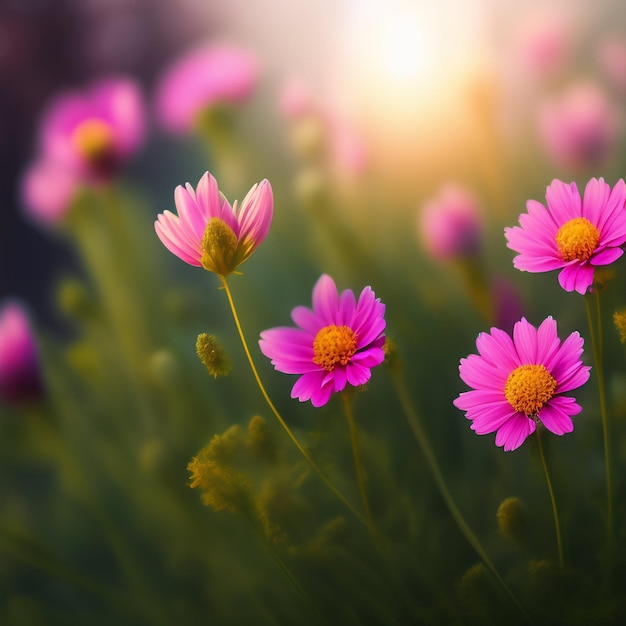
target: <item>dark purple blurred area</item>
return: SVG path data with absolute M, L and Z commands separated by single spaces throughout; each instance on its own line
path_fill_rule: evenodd
M 34 156 L 39 113 L 46 101 L 60 89 L 82 86 L 102 74 L 121 73 L 137 77 L 148 97 L 154 81 L 165 61 L 196 39 L 211 32 L 214 27 L 205 6 L 192 11 L 193 3 L 164 0 L 1 0 L 0 5 L 0 302 L 9 296 L 19 298 L 31 309 L 36 317 L 48 317 L 52 314 L 50 293 L 55 275 L 75 265 L 71 252 L 61 239 L 31 223 L 22 213 L 19 195 L 19 182 L 25 167 Z

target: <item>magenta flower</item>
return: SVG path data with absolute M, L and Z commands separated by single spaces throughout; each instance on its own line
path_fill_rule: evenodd
M 231 273 L 251 255 L 267 236 L 273 216 L 273 195 L 270 183 L 265 179 L 252 187 L 238 208 L 236 200 L 232 207 L 218 189 L 217 180 L 207 171 L 200 180 L 195 191 L 188 182 L 185 187 L 178 185 L 174 195 L 178 216 L 167 210 L 158 216 L 154 226 L 158 236 L 167 249 L 188 264 L 225 276 Z
M 61 93 L 48 104 L 41 117 L 39 133 L 39 150 L 34 162 L 29 166 L 22 180 L 22 197 L 26 210 L 36 219 L 47 223 L 60 221 L 69 207 L 79 186 L 101 184 L 111 179 L 125 162 L 137 151 L 144 138 L 144 109 L 142 97 L 138 86 L 134 81 L 124 78 L 107 78 L 94 83 L 84 90 L 72 90 Z
M 584 295 L 592 285 L 595 267 L 612 263 L 624 254 L 621 247 L 626 241 L 626 186 L 621 178 L 612 190 L 603 180 L 593 178 L 587 184 L 582 202 L 575 183 L 567 184 L 555 179 L 546 190 L 547 209 L 537 201 L 531 200 L 527 202 L 528 212 L 519 216 L 520 227 L 505 228 L 507 247 L 519 253 L 513 260 L 514 266 L 522 271 L 543 272 L 561 268 L 559 283 L 567 291 L 575 291 Z
M 477 256 L 482 247 L 483 230 L 479 208 L 477 202 L 471 193 L 458 185 L 447 184 L 440 191 L 437 196 L 428 200 L 424 205 L 418 216 L 418 233 L 427 251 L 436 259 L 444 260 L 473 257 Z
M 36 400 L 41 396 L 43 389 L 38 351 L 33 333 L 26 313 L 22 306 L 14 302 L 4 303 L 0 310 L 0 399 L 10 404 L 21 404 Z
M 263 331 L 259 343 L 262 353 L 270 359 L 276 370 L 284 373 L 301 375 L 292 388 L 291 397 L 297 398 L 302 402 L 310 400 L 313 406 L 318 407 L 325 405 L 333 392 L 341 392 L 348 385 L 357 386 L 365 384 L 371 378 L 371 369 L 384 361 L 385 305 L 379 301 L 370 287 L 364 287 L 357 302 L 352 290 L 345 290 L 340 296 L 332 277 L 323 274 L 314 286 L 312 298 L 313 309 L 298 305 L 292 312 L 291 316 L 298 328 L 280 327 Z
M 456 407 L 466 412 L 466 418 L 472 421 L 471 429 L 480 435 L 496 432 L 495 444 L 509 451 L 518 448 L 535 429 L 538 421 L 554 434 L 560 435 L 573 431 L 572 417 L 583 410 L 572 397 L 561 395 L 581 386 L 588 380 L 590 367 L 582 364 L 583 341 L 578 332 L 573 332 L 562 344 L 557 335 L 557 323 L 552 317 L 547 317 L 537 329 L 523 318 L 515 324 L 512 337 L 498 328 L 492 328 L 490 333 L 479 333 L 476 343 L 479 354 L 472 354 L 460 361 L 460 377 L 473 390 L 461 393 L 453 402 Z
M 84 91 L 73 90 L 62 93 L 48 105 L 41 119 L 40 144 L 41 155 L 80 173 L 88 179 L 98 181 L 109 178 L 137 151 L 144 138 L 144 109 L 142 97 L 138 86 L 134 81 L 124 78 L 106 78 L 93 83 Z
M 197 120 L 198 114 L 213 106 L 223 104 L 236 104 L 246 101 L 252 94 L 256 86 L 258 78 L 257 61 L 248 51 L 229 44 L 210 44 L 197 47 L 173 62 L 164 72 L 157 89 L 155 97 L 156 115 L 164 127 L 173 133 L 184 133 L 189 131 Z

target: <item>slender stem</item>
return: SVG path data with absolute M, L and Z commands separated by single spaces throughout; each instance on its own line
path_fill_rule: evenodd
M 374 523 L 367 495 L 364 477 L 357 429 L 353 414 L 349 393 L 343 393 L 343 398 L 345 413 L 349 428 L 352 448 L 357 478 L 363 505 L 366 517 L 370 530 L 374 535 L 376 532 L 376 527 Z
M 259 539 L 265 546 L 275 562 L 298 593 L 323 622 L 327 623 L 325 618 L 316 605 L 301 585 L 287 564 L 281 557 L 268 537 L 260 521 L 258 513 L 254 507 L 243 507 L 243 514 L 250 523 Z
M 560 526 L 556 502 L 552 485 L 545 457 L 540 430 L 542 425 L 537 425 L 536 431 L 536 436 L 542 467 L 545 475 L 553 512 L 555 526 L 555 530 L 559 561 L 561 572 L 564 570 L 564 560 Z
M 447 487 L 435 455 L 424 430 L 417 412 L 413 405 L 403 377 L 398 372 L 394 372 L 392 379 L 395 389 L 409 425 L 413 432 L 432 473 L 440 494 L 463 535 L 485 564 L 510 599 L 517 607 L 524 616 L 526 620 L 531 621 L 525 610 L 499 573 L 478 539 L 471 529 L 458 508 L 450 492 Z
M 586 310 L 587 315 L 598 389 L 603 436 L 607 499 L 607 533 L 609 558 L 612 554 L 613 538 L 613 507 L 612 468 L 610 441 L 610 425 L 607 410 L 602 358 L 601 337 L 601 324 L 599 294 L 596 293 L 596 318 L 594 326 L 593 314 L 588 294 L 585 298 Z
M 241 342 L 248 361 L 257 384 L 268 406 L 288 436 L 301 454 L 331 491 L 340 499 L 361 522 L 367 525 L 367 521 L 341 493 L 319 467 L 308 453 L 299 442 L 274 405 L 269 396 L 261 380 L 247 344 L 239 319 L 230 289 L 225 276 L 219 275 L 220 279 L 226 294 Z
M 304 600 L 324 623 L 328 623 L 324 616 L 300 584 L 288 566 L 284 561 L 277 553 L 272 546 L 269 546 L 269 551 L 274 560 L 284 574 Z

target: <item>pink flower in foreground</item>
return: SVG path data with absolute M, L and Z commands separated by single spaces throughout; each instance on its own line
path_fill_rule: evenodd
M 466 418 L 472 421 L 471 429 L 480 435 L 496 432 L 495 444 L 509 451 L 518 448 L 535 429 L 538 421 L 554 434 L 560 435 L 573 431 L 572 417 L 583 410 L 572 397 L 561 395 L 581 386 L 588 380 L 590 367 L 582 364 L 583 341 L 578 332 L 573 332 L 562 344 L 558 337 L 556 320 L 548 316 L 537 329 L 523 318 L 515 324 L 512 337 L 500 329 L 492 328 L 490 333 L 479 333 L 476 343 L 479 354 L 472 354 L 460 361 L 460 377 L 473 390 L 461 393 L 454 403 L 456 407 L 466 412 Z
M 443 260 L 474 257 L 481 251 L 483 230 L 478 203 L 470 193 L 460 186 L 449 184 L 441 189 L 437 196 L 428 200 L 424 205 L 418 216 L 418 233 L 427 251 L 435 258 Z
M 270 183 L 265 179 L 252 187 L 238 208 L 236 200 L 232 207 L 218 189 L 217 180 L 207 171 L 199 182 L 195 191 L 188 182 L 185 187 L 179 185 L 175 190 L 175 203 L 178 215 L 166 210 L 158 216 L 154 226 L 158 236 L 167 249 L 187 263 L 225 276 L 231 273 L 251 255 L 267 236 L 273 216 L 273 195 Z
M 560 269 L 559 282 L 563 289 L 585 294 L 593 283 L 595 266 L 611 264 L 624 254 L 621 247 L 626 241 L 626 186 L 623 180 L 619 180 L 612 190 L 603 180 L 593 178 L 587 184 L 582 201 L 575 183 L 568 184 L 555 179 L 546 190 L 547 209 L 539 202 L 532 200 L 527 201 L 527 213 L 520 215 L 520 226 L 505 228 L 507 247 L 519 253 L 512 261 L 518 270 L 533 272 L 542 272 Z
M 20 404 L 38 399 L 41 395 L 43 389 L 38 351 L 30 324 L 26 313 L 20 305 L 11 301 L 0 308 L 0 399 L 11 404 Z
M 21 192 L 25 208 L 33 218 L 46 223 L 55 223 L 63 218 L 80 185 L 96 185 L 109 181 L 138 149 L 143 140 L 144 134 L 145 115 L 142 97 L 138 86 L 134 81 L 124 78 L 107 78 L 94 83 L 84 90 L 71 90 L 63 92 L 51 101 L 44 110 L 40 122 L 38 154 L 24 174 Z
M 157 89 L 155 97 L 156 115 L 164 127 L 171 132 L 180 133 L 188 132 L 196 121 L 199 114 L 210 107 L 222 104 L 236 104 L 246 101 L 253 93 L 257 85 L 258 73 L 257 60 L 247 51 L 230 44 L 209 44 L 195 48 L 172 63 L 164 72 Z
M 357 386 L 365 384 L 370 378 L 372 368 L 383 363 L 384 357 L 385 308 L 369 286 L 363 289 L 357 301 L 352 290 L 346 290 L 339 294 L 332 278 L 323 274 L 314 286 L 312 298 L 313 309 L 298 305 L 292 312 L 291 316 L 297 327 L 280 327 L 263 331 L 259 343 L 262 353 L 270 359 L 276 370 L 284 373 L 301 375 L 292 388 L 291 397 L 297 398 L 302 402 L 310 400 L 313 406 L 318 407 L 325 405 L 333 392 L 341 392 L 348 385 Z

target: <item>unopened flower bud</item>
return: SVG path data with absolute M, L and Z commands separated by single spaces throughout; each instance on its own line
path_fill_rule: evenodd
M 226 376 L 230 371 L 232 367 L 230 359 L 228 355 L 219 344 L 215 336 L 204 333 L 197 336 L 196 349 L 198 356 L 207 369 L 210 374 L 215 378 L 219 376 Z
M 257 458 L 266 462 L 272 465 L 276 462 L 278 455 L 278 450 L 275 439 L 273 438 L 266 421 L 262 417 L 257 415 L 250 420 L 248 427 L 248 434 L 246 443 L 252 450 Z
M 498 526 L 501 533 L 506 539 L 515 542 L 519 542 L 523 540 L 525 525 L 525 518 L 523 506 L 521 500 L 516 497 L 509 497 L 502 502 L 498 508 L 497 515 Z

